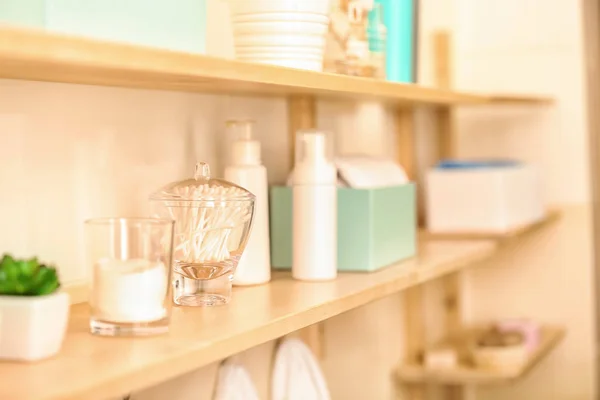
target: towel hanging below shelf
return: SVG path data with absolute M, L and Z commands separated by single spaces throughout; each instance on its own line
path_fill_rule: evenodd
M 331 400 L 326 382 L 319 365 L 314 355 L 308 347 L 300 339 L 292 338 L 282 342 L 277 351 L 272 376 L 272 387 L 271 400 Z
M 230 358 L 223 362 L 219 369 L 213 400 L 259 400 L 259 396 L 248 372 L 244 366 L 237 362 L 236 358 Z

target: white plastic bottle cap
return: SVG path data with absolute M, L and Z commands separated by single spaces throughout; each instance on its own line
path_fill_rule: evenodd
M 233 143 L 232 148 L 232 165 L 261 165 L 261 150 L 259 141 L 249 140 L 238 140 Z
M 226 125 L 230 133 L 233 137 L 233 141 L 231 155 L 231 165 L 261 165 L 261 147 L 259 142 L 252 139 L 252 131 L 253 121 L 227 121 Z
M 333 142 L 333 134 L 326 132 L 315 130 L 302 130 L 297 132 L 296 139 L 296 145 L 295 164 L 293 174 L 293 180 L 294 184 L 330 184 L 335 185 L 337 180 L 337 171 L 334 163 L 333 156 L 334 147 Z
M 327 163 L 333 163 L 333 149 L 334 151 L 333 136 L 331 133 L 317 130 L 302 130 L 297 132 L 296 139 L 296 152 L 295 163 L 302 163 L 306 162 L 317 163 L 322 162 Z

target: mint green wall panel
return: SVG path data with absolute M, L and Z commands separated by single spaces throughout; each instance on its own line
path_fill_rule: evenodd
M 47 0 L 47 28 L 52 30 L 112 40 L 192 52 L 205 52 L 206 7 L 205 0 L 179 0 L 175 1 L 165 0 Z
M 18 25 L 30 27 L 43 27 L 45 19 L 45 4 L 46 0 L 0 0 L 0 22 L 14 25 Z
M 0 0 L 0 21 L 20 25 L 44 28 L 50 31 L 94 38 L 196 53 L 206 53 L 206 24 L 207 0 L 30 0 Z

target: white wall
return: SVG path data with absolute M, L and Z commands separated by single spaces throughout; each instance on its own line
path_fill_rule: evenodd
M 585 102 L 582 11 L 580 1 L 568 0 L 511 0 L 499 2 L 494 0 L 458 0 L 459 15 L 456 22 L 457 42 L 457 60 L 456 79 L 458 87 L 484 91 L 547 93 L 559 100 L 557 107 L 532 113 L 525 109 L 493 110 L 465 113 L 461 117 L 462 131 L 461 156 L 508 154 L 540 165 L 544 172 L 546 197 L 550 203 L 582 203 L 590 200 L 590 185 Z
M 588 135 L 586 123 L 582 13 L 581 2 L 570 0 L 457 0 L 455 27 L 457 56 L 456 83 L 461 88 L 491 92 L 514 92 L 548 93 L 558 100 L 555 106 L 532 111 L 525 108 L 508 107 L 504 109 L 464 110 L 460 114 L 460 155 L 465 157 L 486 156 L 515 157 L 537 165 L 543 173 L 544 191 L 547 203 L 565 206 L 562 220 L 554 226 L 506 248 L 501 256 L 490 261 L 485 267 L 469 271 L 467 278 L 470 301 L 468 318 L 473 321 L 486 321 L 492 318 L 528 316 L 545 322 L 564 324 L 568 330 L 566 339 L 557 350 L 524 380 L 510 386 L 478 390 L 477 398 L 488 400 L 503 399 L 592 400 L 596 398 L 594 382 L 596 373 L 595 358 L 593 272 L 589 162 L 587 149 Z

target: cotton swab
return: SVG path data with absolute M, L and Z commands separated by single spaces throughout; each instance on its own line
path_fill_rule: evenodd
M 242 188 L 230 187 L 210 187 L 207 183 L 197 186 L 191 185 L 174 189 L 176 194 L 183 202 L 192 201 L 198 201 L 198 206 L 189 203 L 183 206 L 175 202 L 176 206 L 168 207 L 171 217 L 177 221 L 176 228 L 176 236 L 179 242 L 176 248 L 176 259 L 180 262 L 192 264 L 209 262 L 214 263 L 222 262 L 231 258 L 229 243 L 232 237 L 240 237 L 252 215 L 252 211 L 247 202 L 234 200 L 248 195 Z M 237 248 L 237 243 L 232 247 Z

